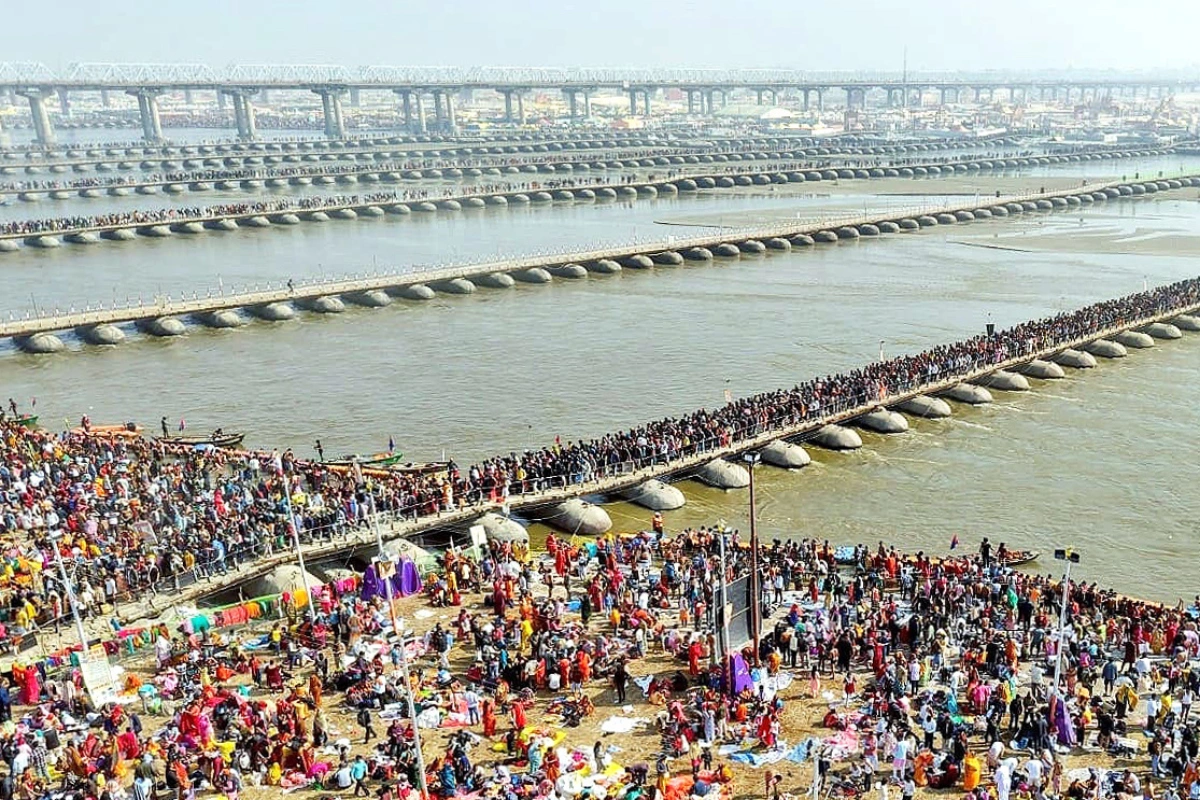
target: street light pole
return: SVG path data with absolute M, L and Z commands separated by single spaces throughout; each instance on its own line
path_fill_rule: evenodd
M 55 530 L 50 532 L 52 546 L 54 549 L 56 561 L 68 600 L 81 647 L 80 664 L 88 660 L 88 649 L 87 638 L 78 609 L 74 589 L 72 583 L 68 577 L 62 557 L 59 543 L 63 535 L 62 530 Z
M 761 616 L 761 595 L 762 591 L 761 576 L 759 572 L 759 544 L 756 523 L 755 484 L 755 466 L 760 460 L 759 453 L 747 453 L 744 458 L 748 466 L 749 482 L 750 569 L 750 593 L 751 597 L 750 614 L 751 631 L 754 649 L 753 660 L 756 667 L 759 662 L 760 642 L 762 621 Z
M 407 659 L 404 631 L 400 628 L 395 612 L 391 574 L 382 582 L 384 582 L 386 599 L 393 630 L 397 637 L 400 649 L 399 667 L 403 681 L 413 733 L 413 745 L 415 750 L 418 772 L 418 788 L 422 798 L 428 798 L 428 790 L 418 722 Z M 376 573 L 380 573 L 380 564 L 391 563 L 391 573 L 395 573 L 395 561 L 385 555 L 382 533 L 374 496 L 368 489 L 367 493 L 370 503 L 372 520 L 377 546 Z
M 311 590 L 308 581 L 308 575 L 306 571 L 299 534 L 299 530 L 292 501 L 292 485 L 290 476 L 283 469 L 280 463 L 281 477 L 284 483 L 284 490 L 285 504 L 288 515 L 288 524 L 292 534 L 294 546 L 300 571 L 301 582 L 306 596 L 307 606 L 307 613 L 310 619 L 315 619 L 315 608 Z
M 718 649 L 721 659 L 721 673 L 726 692 L 733 695 L 733 688 L 732 675 L 729 666 L 729 647 L 727 577 L 726 546 L 726 539 L 729 529 L 724 520 L 720 520 L 717 524 L 719 539 L 719 591 L 716 609 L 719 614 L 719 628 L 716 632 Z
M 1065 572 L 1062 587 L 1063 588 L 1059 622 L 1059 640 L 1056 649 L 1053 690 L 1056 697 L 1059 693 L 1062 667 L 1063 651 L 1066 645 L 1066 618 L 1069 601 L 1071 567 L 1073 563 L 1078 563 L 1080 559 L 1079 553 L 1071 549 L 1056 549 L 1054 554 L 1055 560 L 1062 560 L 1066 562 Z

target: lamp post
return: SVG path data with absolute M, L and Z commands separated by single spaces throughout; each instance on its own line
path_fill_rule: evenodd
M 55 554 L 55 558 L 68 600 L 81 647 L 80 660 L 81 664 L 88 660 L 88 650 L 87 637 L 79 614 L 72 582 L 68 577 L 62 557 L 59 544 L 63 536 L 62 529 L 53 529 L 49 533 Z
M 401 671 L 413 734 L 413 740 L 418 772 L 418 788 L 422 798 L 428 798 L 428 792 L 424 762 L 414 697 L 413 697 L 406 653 L 404 632 L 398 624 L 393 601 L 392 576 L 395 571 L 395 560 L 385 554 L 381 527 L 373 493 L 367 487 L 366 494 L 370 503 L 372 523 L 377 545 L 376 572 L 377 576 L 382 572 L 388 573 L 384 581 L 386 598 L 393 630 L 397 637 L 400 649 L 399 669 Z M 384 564 L 390 565 L 388 570 L 381 569 Z
M 749 579 L 751 600 L 750 609 L 750 624 L 754 650 L 753 657 L 754 664 L 758 666 L 761 630 L 761 576 L 759 572 L 759 543 L 756 524 L 755 486 L 754 477 L 756 464 L 762 459 L 757 452 L 745 453 L 744 460 L 746 460 L 749 477 L 749 516 L 750 538 L 750 574 Z
M 722 518 L 717 523 L 719 539 L 719 592 L 715 606 L 714 620 L 718 622 L 719 627 L 716 632 L 718 649 L 721 659 L 721 673 L 725 688 L 729 694 L 733 695 L 733 684 L 729 661 L 728 601 L 727 584 L 726 539 L 730 530 Z
M 1066 562 L 1065 572 L 1062 587 L 1063 588 L 1059 622 L 1059 640 L 1056 650 L 1053 689 L 1053 693 L 1057 696 L 1059 692 L 1062 667 L 1062 656 L 1066 643 L 1065 631 L 1067 610 L 1069 601 L 1071 565 L 1080 562 L 1080 554 L 1072 549 L 1055 549 L 1054 558 Z
M 281 458 L 276 460 L 284 486 L 285 507 L 288 515 L 288 525 L 291 533 L 299 567 L 302 586 L 306 596 L 307 614 L 310 619 L 315 619 L 315 606 L 308 580 L 299 534 L 299 529 L 292 500 L 292 485 L 291 478 L 284 469 Z

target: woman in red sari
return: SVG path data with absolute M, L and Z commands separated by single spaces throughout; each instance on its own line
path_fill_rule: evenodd
M 484 700 L 482 712 L 483 730 L 485 737 L 491 737 L 495 735 L 497 721 L 494 701 L 489 698 Z
M 512 703 L 512 712 L 514 727 L 519 732 L 527 726 L 527 719 L 523 703 L 519 700 Z

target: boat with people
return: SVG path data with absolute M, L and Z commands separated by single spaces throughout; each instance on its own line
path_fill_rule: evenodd
M 17 416 L 16 423 L 22 427 L 31 428 L 37 427 L 39 420 L 39 416 L 34 414 L 24 414 Z
M 320 466 L 334 472 L 343 473 L 357 468 L 364 473 L 375 475 L 393 474 L 414 475 L 427 475 L 448 472 L 450 461 L 416 462 L 403 462 L 401 453 L 383 458 L 389 454 L 378 454 L 374 456 L 348 456 L 337 459 L 319 462 Z
M 168 445 L 190 446 L 194 447 L 209 446 L 220 449 L 224 449 L 236 447 L 242 443 L 245 438 L 246 434 L 241 432 L 231 432 L 227 433 L 218 429 L 209 434 L 162 436 L 154 437 L 157 442 Z
M 70 434 L 98 438 L 136 439 L 142 435 L 142 427 L 132 422 L 120 424 L 97 425 L 91 424 L 85 420 L 85 423 L 70 430 Z
M 1031 550 L 1009 550 L 1005 549 L 996 553 L 995 561 L 1002 567 L 1013 567 L 1025 565 L 1036 561 L 1040 557 L 1040 552 Z M 833 560 L 842 565 L 853 565 L 861 562 L 863 553 L 863 547 L 843 546 L 833 547 Z M 978 559 L 978 556 L 964 554 L 958 556 L 932 557 L 928 560 L 934 563 Z M 921 554 L 914 556 L 909 556 L 904 559 L 908 564 L 917 561 Z M 873 555 L 867 551 L 868 556 Z

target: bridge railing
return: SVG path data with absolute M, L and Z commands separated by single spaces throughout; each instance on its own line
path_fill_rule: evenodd
M 754 422 L 726 429 L 725 436 L 700 439 L 686 452 L 619 462 L 507 485 L 510 491 L 498 497 L 484 496 L 481 490 L 455 500 L 454 507 L 423 515 L 418 512 L 422 504 L 322 526 L 300 527 L 299 537 L 309 559 L 332 556 L 351 548 L 370 548 L 375 541 L 374 525 L 379 524 L 386 540 L 463 523 L 487 511 L 543 507 L 569 498 L 590 494 L 609 494 L 630 488 L 650 478 L 684 475 L 710 461 L 758 449 L 775 440 L 802 438 L 828 424 L 843 423 L 882 406 L 889 407 L 917 395 L 935 394 L 951 386 L 1124 331 L 1198 310 L 1200 303 L 1156 310 L 1136 319 L 1109 324 L 1105 328 L 1027 343 L 1020 351 L 995 360 L 977 357 L 950 373 L 927 375 L 880 388 L 879 397 L 845 398 L 809 411 L 789 424 L 764 426 Z M 190 569 L 133 587 L 118 602 L 142 601 L 142 607 L 121 610 L 127 621 L 155 615 L 185 597 L 191 600 L 236 586 L 281 565 L 294 563 L 295 557 L 291 538 L 277 531 L 265 541 L 227 553 L 224 559 L 206 557 Z M 160 607 L 156 599 L 161 596 L 166 600 Z M 532 516 L 546 520 L 544 513 Z
M 720 226 L 718 236 L 710 233 L 688 237 L 646 238 L 637 235 L 616 241 L 594 243 L 587 251 L 563 246 L 487 262 L 455 262 L 415 265 L 407 269 L 332 279 L 324 276 L 306 278 L 251 292 L 226 293 L 223 286 L 202 296 L 196 291 L 173 302 L 169 296 L 157 296 L 148 304 L 139 297 L 136 306 L 130 297 L 124 306 L 115 301 L 110 307 L 85 308 L 83 312 L 49 313 L 44 307 L 26 313 L 23 319 L 10 312 L 8 324 L 0 323 L 0 336 L 24 336 L 36 332 L 160 316 L 191 313 L 309 298 L 325 294 L 351 293 L 385 288 L 405 283 L 441 281 L 493 272 L 508 272 L 569 262 L 584 262 L 623 256 L 635 250 L 652 253 L 708 246 L 721 239 L 738 240 L 761 239 L 795 235 L 798 231 L 856 226 L 877 221 L 882 217 L 899 219 L 946 213 L 973 207 L 983 207 L 1050 198 L 1084 191 L 1095 191 L 1126 183 L 1119 180 L 1072 188 L 997 197 L 980 197 L 952 204 L 891 207 L 829 217 L 801 218 L 766 226 Z M 30 329 L 29 322 L 45 323 Z

